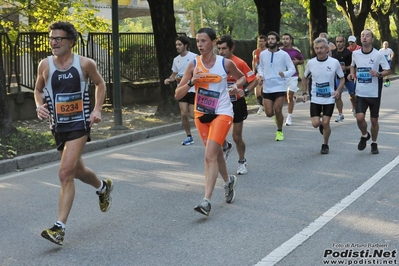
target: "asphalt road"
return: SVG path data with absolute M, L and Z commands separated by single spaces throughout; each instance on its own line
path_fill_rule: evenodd
M 317 265 L 340 265 L 397 265 L 397 252 L 399 245 L 399 226 L 398 209 L 399 201 L 398 166 L 399 162 L 398 135 L 399 107 L 397 103 L 399 87 L 399 81 L 392 81 L 391 87 L 384 89 L 380 114 L 379 155 L 370 154 L 370 141 L 365 151 L 356 150 L 360 135 L 354 117 L 350 114 L 348 95 L 343 94 L 345 119 L 344 123 L 335 123 L 333 117 L 329 155 L 319 154 L 322 141 L 319 131 L 311 126 L 309 115 L 309 103 L 298 103 L 294 112 L 293 126 L 284 127 L 285 141 L 274 142 L 276 128 L 273 119 L 254 114 L 249 116 L 244 125 L 244 137 L 247 145 L 248 175 L 238 176 L 235 201 L 231 204 L 224 203 L 222 178 L 218 180 L 212 200 L 212 210 L 209 218 L 192 210 L 204 195 L 203 175 L 204 171 L 203 161 L 204 147 L 194 129 L 195 144 L 187 147 L 179 145 L 184 138 L 183 130 L 163 135 L 85 154 L 85 164 L 95 170 L 101 178 L 112 178 L 115 183 L 112 208 L 106 213 L 100 212 L 94 189 L 77 181 L 75 200 L 67 225 L 66 236 L 62 248 L 40 237 L 41 230 L 51 226 L 57 218 L 59 186 L 57 174 L 58 162 L 48 163 L 19 172 L 0 175 L 0 266 L 43 265 L 260 265 L 308 266 Z M 237 154 L 234 150 L 228 163 L 229 173 L 236 172 Z

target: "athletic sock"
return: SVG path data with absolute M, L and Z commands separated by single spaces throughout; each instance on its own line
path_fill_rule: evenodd
M 98 189 L 97 187 L 97 192 L 101 194 L 102 193 L 105 191 L 106 186 L 104 181 L 102 179 L 101 182 L 102 183 Z
M 239 160 L 238 159 L 238 163 L 242 164 L 246 162 L 246 159 L 244 158 Z
M 63 222 L 59 221 L 58 221 L 54 224 L 58 227 L 60 227 L 65 230 L 65 224 Z

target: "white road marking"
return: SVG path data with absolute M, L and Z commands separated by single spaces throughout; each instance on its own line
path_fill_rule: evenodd
M 338 203 L 334 206 L 328 210 L 322 215 L 311 223 L 305 228 L 300 232 L 274 250 L 255 265 L 260 266 L 271 266 L 276 264 L 303 243 L 320 229 L 326 225 L 330 221 L 371 188 L 395 167 L 399 164 L 399 155 L 396 158 L 382 168 L 374 175 L 366 181 L 349 195 L 343 199 Z

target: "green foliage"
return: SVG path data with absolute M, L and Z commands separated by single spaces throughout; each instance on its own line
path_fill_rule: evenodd
M 253 39 L 257 34 L 257 10 L 253 0 L 215 0 L 211 1 L 203 0 L 194 1 L 190 0 L 180 0 L 179 3 L 188 12 L 193 11 L 194 15 L 194 30 L 196 31 L 201 27 L 213 27 L 219 35 L 224 34 L 229 34 L 238 39 Z M 184 17 L 188 24 L 190 23 L 190 15 L 189 13 Z M 202 9 L 202 16 L 203 20 L 201 24 L 200 10 Z
M 2 0 L 3 4 L 10 6 L 12 8 L 0 10 L 0 25 L 6 30 L 14 36 L 16 32 L 32 31 L 41 32 L 48 32 L 48 26 L 51 22 L 60 20 L 72 22 L 78 31 L 85 34 L 91 31 L 99 32 L 110 31 L 110 21 L 101 18 L 95 15 L 97 11 L 94 7 L 91 0 L 84 1 L 62 0 L 30 1 L 19 0 L 15 1 L 9 0 Z M 18 14 L 27 19 L 20 19 L 18 24 L 14 23 L 15 17 L 13 14 Z
M 131 39 L 127 40 L 124 45 L 125 40 L 122 39 L 121 46 L 126 47 L 121 53 L 121 76 L 130 80 L 139 80 L 145 77 L 152 77 L 156 78 L 158 71 L 158 67 L 157 60 L 154 45 L 144 38 L 137 37 L 132 43 Z
M 19 156 L 27 154 L 38 151 L 44 151 L 55 148 L 55 142 L 50 132 L 41 133 L 33 131 L 34 130 L 18 127 L 16 133 L 12 133 L 0 139 L 0 160 L 5 159 L 9 159 L 13 158 L 18 155 Z M 16 152 L 19 151 L 19 153 Z
M 149 17 L 140 17 L 138 18 L 127 18 L 123 20 L 119 23 L 120 32 L 146 32 L 148 33 L 153 31 L 152 26 L 151 18 Z
M 309 25 L 308 27 L 309 21 L 307 17 L 307 10 L 301 5 L 301 1 L 295 0 L 288 0 L 282 2 L 281 7 L 281 12 L 282 16 L 280 24 L 280 32 L 281 34 L 285 33 L 289 33 L 294 36 L 302 37 L 308 35 Z

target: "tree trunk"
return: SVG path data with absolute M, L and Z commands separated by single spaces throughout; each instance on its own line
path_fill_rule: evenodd
M 156 115 L 168 115 L 173 114 L 177 115 L 180 114 L 178 103 L 174 97 L 175 86 L 165 85 L 164 80 L 170 76 L 173 59 L 177 54 L 175 46 L 175 40 L 177 36 L 174 13 L 173 0 L 148 0 L 151 15 L 156 51 L 158 61 L 159 75 L 161 91 L 161 101 L 156 112 Z
M 282 0 L 254 0 L 258 13 L 258 31 L 259 35 L 267 35 L 270 31 L 274 31 L 279 33 L 280 29 L 281 11 L 280 5 Z
M 399 18 L 399 1 L 395 0 L 392 0 L 391 3 L 392 12 L 396 15 L 396 18 Z M 397 65 L 399 60 L 396 59 L 399 58 L 399 44 L 396 43 L 396 47 L 391 48 L 395 53 L 395 57 L 393 58 L 392 65 L 395 66 Z M 399 34 L 399 19 L 395 19 L 396 29 L 397 34 Z M 394 69 L 393 72 L 394 74 Z
M 2 50 L 2 46 L 0 41 L 0 136 L 4 136 L 12 132 L 14 132 L 17 130 L 13 127 L 12 122 L 11 113 L 9 109 L 6 97 L 7 95 L 5 80 L 5 75 L 3 63 Z
M 350 0 L 336 0 L 337 4 L 341 7 L 342 12 L 346 18 L 351 29 L 353 35 L 357 37 L 357 39 L 360 40 L 360 36 L 361 32 L 364 28 L 365 22 L 371 9 L 371 6 L 374 0 L 361 0 L 361 3 L 355 4 Z M 358 44 L 360 43 L 358 40 Z
M 391 45 L 392 43 L 392 37 L 391 32 L 389 26 L 388 27 L 386 26 L 390 24 L 390 18 L 389 20 L 390 13 L 385 13 L 380 9 L 375 9 L 370 12 L 370 13 L 373 19 L 377 22 L 380 35 L 380 41 L 382 46 L 383 41 L 388 41 Z
M 390 49 L 391 48 L 394 52 L 396 49 L 396 42 L 393 42 L 392 34 L 391 33 L 390 28 L 385 25 L 390 25 L 390 17 L 392 10 L 390 7 L 388 12 L 384 12 L 381 8 L 377 8 L 372 10 L 371 9 L 370 15 L 371 13 L 372 18 L 377 22 L 380 35 L 380 44 L 381 48 L 384 41 L 388 41 Z M 395 69 L 396 62 L 393 61 L 391 65 L 391 70 L 394 71 Z
M 327 20 L 327 13 L 326 0 L 310 0 L 310 5 L 309 14 L 310 18 L 309 27 L 309 41 L 310 53 L 311 57 L 315 56 L 313 48 L 313 40 L 317 38 L 321 32 L 327 32 L 328 27 Z

